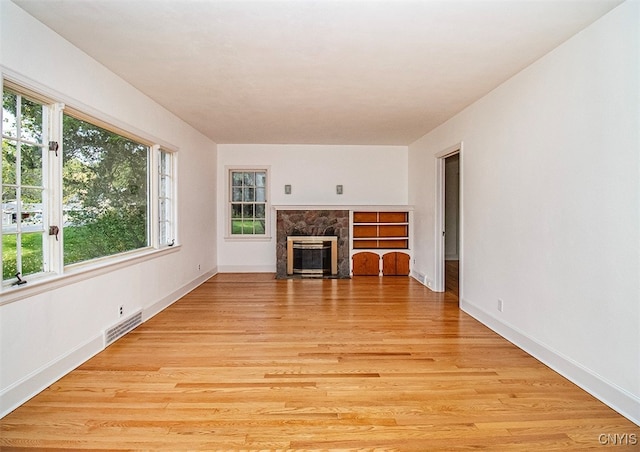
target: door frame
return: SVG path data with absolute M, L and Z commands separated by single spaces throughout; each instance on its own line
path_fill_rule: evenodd
M 463 141 L 436 154 L 435 159 L 436 185 L 434 241 L 435 260 L 434 285 L 433 290 L 437 292 L 443 292 L 446 290 L 445 285 L 445 239 L 444 235 L 445 227 L 445 159 L 457 154 L 459 155 L 459 193 L 458 214 L 459 266 L 459 300 L 462 300 L 463 290 L 463 264 L 462 266 L 464 251 L 463 240 L 464 236 L 463 199 Z

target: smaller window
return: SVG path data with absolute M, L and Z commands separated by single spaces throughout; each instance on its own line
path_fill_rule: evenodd
M 2 122 L 2 185 L 2 229 L 1 238 L 3 281 L 15 279 L 16 275 L 27 276 L 47 271 L 47 235 L 45 229 L 46 218 L 48 214 L 45 184 L 48 156 L 48 121 L 49 107 L 13 91 L 5 89 L 3 93 Z
M 267 170 L 231 170 L 229 176 L 230 181 L 229 202 L 231 236 L 246 236 L 267 235 Z
M 161 149 L 159 150 L 158 181 L 158 186 L 159 190 L 158 194 L 159 242 L 160 247 L 175 245 L 175 229 L 174 212 L 175 204 L 174 183 L 175 179 L 174 170 L 175 164 L 174 160 L 175 158 L 173 153 Z

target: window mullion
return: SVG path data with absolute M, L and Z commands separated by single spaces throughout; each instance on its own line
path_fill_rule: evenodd
M 44 178 L 46 213 L 44 217 L 45 232 L 53 226 L 58 228 L 58 234 L 47 235 L 46 257 L 49 266 L 45 270 L 61 274 L 63 270 L 63 245 L 64 241 L 63 232 L 64 215 L 63 210 L 62 174 L 63 160 L 62 117 L 65 104 L 57 103 L 50 106 L 49 115 L 49 140 L 58 142 L 58 152 L 47 151 L 47 166 Z
M 42 132 L 41 143 L 36 144 L 40 150 L 41 164 L 41 178 L 40 182 L 41 186 L 36 188 L 40 191 L 41 215 L 41 219 L 40 238 L 42 245 L 42 271 L 47 272 L 51 270 L 51 252 L 49 244 L 49 239 L 46 233 L 50 208 L 49 203 L 50 193 L 49 186 L 50 182 L 49 171 L 50 163 L 48 147 L 47 143 L 49 142 L 51 134 L 51 116 L 50 111 L 51 107 L 48 105 L 42 105 Z M 23 187 L 29 188 L 27 185 Z

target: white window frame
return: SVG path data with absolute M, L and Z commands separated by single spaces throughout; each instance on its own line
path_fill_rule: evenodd
M 43 267 L 45 271 L 40 273 L 26 276 L 27 284 L 17 286 L 12 279 L 0 282 L 0 305 L 2 305 L 83 280 L 103 273 L 151 259 L 162 254 L 177 252 L 180 248 L 178 236 L 177 171 L 177 156 L 179 151 L 177 147 L 153 137 L 87 106 L 65 98 L 59 93 L 25 80 L 15 74 L 1 73 L 0 78 L 0 88 L 3 92 L 6 88 L 49 107 L 48 140 L 59 143 L 58 157 L 52 157 L 53 152 L 48 152 L 48 165 L 43 165 L 43 183 L 46 194 L 46 203 L 43 203 L 44 231 Z M 62 220 L 62 141 L 62 124 L 63 110 L 70 111 L 73 116 L 141 143 L 149 147 L 148 163 L 149 167 L 147 191 L 148 201 L 148 246 L 126 252 L 65 266 L 63 253 Z M 173 199 L 171 211 L 175 241 L 172 246 L 159 246 L 159 224 L 158 217 L 159 209 L 158 186 L 160 177 L 158 173 L 159 152 L 153 152 L 160 149 L 171 154 L 172 160 L 172 173 L 171 187 Z M 56 225 L 61 229 L 58 238 L 48 235 L 49 225 Z M 2 247 L 0 240 L 0 258 Z
M 42 229 L 30 231 L 42 233 L 42 263 L 41 271 L 27 275 L 21 274 L 22 280 L 41 277 L 57 270 L 55 259 L 51 259 L 55 252 L 51 237 L 47 235 L 48 227 L 51 222 L 51 210 L 53 197 L 50 188 L 50 184 L 53 161 L 49 156 L 48 143 L 57 139 L 54 117 L 57 111 L 56 106 L 51 100 L 41 95 L 19 87 L 2 82 L 2 92 L 6 88 L 15 93 L 18 97 L 43 105 L 43 118 L 42 143 L 38 144 L 26 141 L 21 138 L 19 133 L 15 139 L 2 135 L 2 141 L 6 140 L 15 141 L 16 145 L 38 146 L 42 148 L 42 176 L 41 187 L 32 187 L 43 191 L 41 200 L 42 214 Z M 18 247 L 20 243 L 17 236 L 30 232 L 22 230 L 22 226 L 18 224 L 16 232 L 16 246 Z M 15 185 L 17 191 L 24 186 L 20 180 L 16 180 Z M 8 281 L 0 280 L 1 285 L 14 284 L 14 280 Z M 16 215 L 22 215 L 18 204 Z M 17 259 L 19 268 L 21 260 L 20 252 Z M 2 254 L 2 240 L 0 240 L 0 257 Z M 16 166 L 21 166 L 19 157 Z M 27 186 L 27 190 L 32 188 Z M 1 233 L 0 237 L 5 235 Z
M 272 215 L 271 210 L 270 196 L 271 172 L 269 165 L 252 165 L 250 166 L 225 166 L 226 189 L 225 192 L 226 199 L 225 232 L 225 240 L 232 241 L 271 241 L 271 219 Z M 232 234 L 232 223 L 233 219 L 232 210 L 232 172 L 263 172 L 266 174 L 265 193 L 265 230 L 264 234 Z
M 157 232 L 153 233 L 154 241 L 160 249 L 174 246 L 178 243 L 177 224 L 176 220 L 177 216 L 177 152 L 162 146 L 156 145 L 153 147 L 154 163 L 154 167 L 157 168 L 155 180 L 156 183 L 153 192 L 154 208 L 153 217 L 158 220 L 154 222 L 157 226 Z M 163 172 L 162 163 L 162 155 L 168 156 L 170 169 L 167 173 Z M 164 221 L 170 230 L 165 240 L 163 240 L 162 233 L 162 224 Z M 170 204 L 165 210 L 166 214 L 163 221 L 162 202 L 163 197 Z M 163 175 L 168 181 L 168 190 L 163 193 L 162 187 Z

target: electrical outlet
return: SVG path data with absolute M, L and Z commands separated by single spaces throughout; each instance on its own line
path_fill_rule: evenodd
M 504 303 L 502 299 L 498 299 L 497 308 L 499 312 L 503 312 Z
M 119 307 L 119 316 L 122 317 L 124 313 L 124 307 L 125 306 L 121 305 Z
M 202 270 L 201 269 L 201 265 L 199 263 L 198 265 L 198 271 Z

